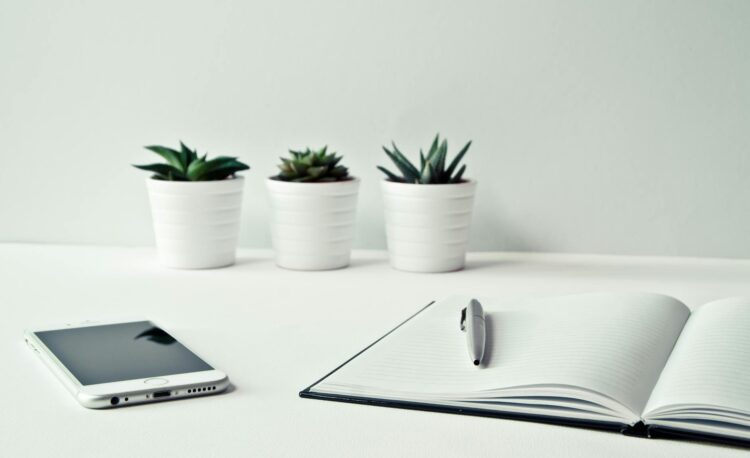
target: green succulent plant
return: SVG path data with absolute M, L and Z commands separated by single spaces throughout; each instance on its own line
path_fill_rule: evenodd
M 280 158 L 282 163 L 278 165 L 280 172 L 272 178 L 280 181 L 301 182 L 333 182 L 350 180 L 347 167 L 339 164 L 342 157 L 337 156 L 335 152 L 331 153 L 327 153 L 327 146 L 315 151 L 307 148 L 303 151 L 298 151 L 290 150 L 290 158 Z
M 448 143 L 444 138 L 442 142 L 437 134 L 426 156 L 420 148 L 420 164 L 419 169 L 401 153 L 393 141 L 391 150 L 383 146 L 386 154 L 393 162 L 400 172 L 400 176 L 381 166 L 376 167 L 386 175 L 388 180 L 396 182 L 418 184 L 441 184 L 460 183 L 466 180 L 462 178 L 466 168 L 465 164 L 458 168 L 459 164 L 471 145 L 471 140 L 464 146 L 446 168 Z
M 214 181 L 226 179 L 240 171 L 251 168 L 234 157 L 220 156 L 208 160 L 205 154 L 200 158 L 196 151 L 188 148 L 184 143 L 180 141 L 180 151 L 162 146 L 146 146 L 145 149 L 154 152 L 163 158 L 167 163 L 157 163 L 145 165 L 134 165 L 134 167 L 155 173 L 152 178 L 159 180 L 172 181 Z

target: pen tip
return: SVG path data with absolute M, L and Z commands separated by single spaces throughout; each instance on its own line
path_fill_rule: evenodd
M 480 361 L 478 360 L 474 360 L 473 362 L 475 366 L 479 366 L 480 365 Z

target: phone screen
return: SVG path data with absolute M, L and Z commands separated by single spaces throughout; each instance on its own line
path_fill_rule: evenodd
M 149 321 L 134 322 L 92 326 L 36 332 L 35 334 L 82 385 L 89 385 L 201 371 L 212 370 L 211 366 L 202 360 L 166 332 Z

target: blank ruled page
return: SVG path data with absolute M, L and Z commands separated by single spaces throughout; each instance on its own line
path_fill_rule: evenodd
M 646 408 L 647 412 L 681 405 L 685 408 L 708 406 L 750 413 L 750 299 L 725 299 L 706 304 L 698 308 L 690 317 Z
M 483 368 L 474 367 L 468 357 L 465 334 L 459 330 L 460 310 L 469 302 L 467 297 L 453 297 L 436 303 L 317 385 L 314 390 L 343 392 L 352 389 L 359 395 L 391 393 L 414 398 L 478 397 L 487 390 L 548 385 L 572 386 L 594 391 L 616 400 L 635 413 L 640 413 L 689 314 L 688 308 L 675 299 L 655 294 L 616 293 L 565 296 L 545 299 L 505 301 L 480 298 L 487 315 L 488 342 Z

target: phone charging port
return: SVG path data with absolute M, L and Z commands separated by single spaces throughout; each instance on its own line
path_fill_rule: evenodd
M 162 398 L 171 396 L 171 392 L 169 391 L 161 391 L 157 392 L 154 392 L 153 394 L 153 398 Z

